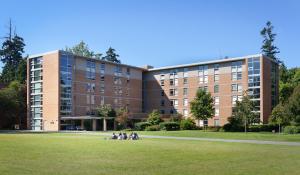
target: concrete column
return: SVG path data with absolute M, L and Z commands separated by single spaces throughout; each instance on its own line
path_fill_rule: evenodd
M 103 118 L 103 131 L 107 131 L 107 127 L 106 118 Z
M 96 119 L 93 119 L 92 122 L 92 130 L 95 131 L 96 131 L 97 124 Z

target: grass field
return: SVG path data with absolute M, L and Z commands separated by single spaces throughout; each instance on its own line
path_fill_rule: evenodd
M 14 175 L 19 174 L 25 175 L 29 174 L 58 175 L 66 174 L 70 175 L 93 174 L 161 174 L 166 175 L 185 174 L 226 174 L 230 175 L 241 174 L 261 174 L 266 175 L 299 174 L 300 168 L 300 147 L 292 146 L 264 145 L 249 144 L 196 141 L 165 140 L 163 139 L 146 139 L 135 141 L 106 140 L 102 137 L 94 135 L 52 133 L 46 134 L 0 134 L 0 174 L 5 175 L 10 174 Z
M 240 132 L 205 132 L 201 130 L 187 130 L 185 131 L 138 131 L 139 134 L 146 135 L 152 135 L 167 136 L 188 137 L 209 138 L 233 139 L 252 140 L 258 140 L 279 141 L 287 141 L 300 142 L 300 134 L 293 134 L 295 135 L 287 134 L 282 134 L 267 132 L 250 132 L 246 133 Z

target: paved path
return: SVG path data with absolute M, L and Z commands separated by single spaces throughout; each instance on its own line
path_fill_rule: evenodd
M 226 139 L 210 138 L 206 138 L 188 137 L 184 137 L 166 136 L 162 136 L 144 135 L 140 135 L 141 138 L 145 138 L 160 139 L 164 139 L 183 140 L 193 140 L 204 141 L 221 142 L 240 143 L 244 143 L 259 144 L 278 145 L 298 146 L 300 146 L 300 142 L 294 142 L 276 141 L 271 141 L 253 140 L 248 140 L 230 139 Z M 103 136 L 111 136 L 111 133 L 96 133 Z

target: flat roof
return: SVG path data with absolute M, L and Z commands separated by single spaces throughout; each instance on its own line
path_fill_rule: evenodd
M 200 65 L 213 64 L 226 62 L 237 61 L 242 60 L 247 58 L 260 57 L 264 55 L 262 54 L 253 54 L 255 55 L 250 55 L 239 57 L 228 58 L 212 60 L 208 61 L 204 61 L 193 63 L 187 64 L 183 64 L 171 66 L 167 66 L 161 67 L 156 68 L 148 69 L 148 71 L 155 71 L 169 69 L 173 69 L 187 67 L 198 66 Z
M 95 58 L 87 57 L 73 54 L 73 53 L 61 50 L 53 50 L 55 51 L 51 51 L 37 54 L 31 55 L 27 58 L 29 59 L 39 57 L 41 57 L 45 55 L 56 53 L 60 52 L 61 53 L 66 53 L 71 54 L 75 56 L 93 60 L 102 62 L 111 64 L 124 66 L 137 69 L 144 70 L 142 71 L 147 71 L 147 69 L 140 67 L 130 65 L 119 63 L 112 62 L 108 61 Z

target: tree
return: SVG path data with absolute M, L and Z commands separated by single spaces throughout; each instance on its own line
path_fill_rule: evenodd
M 295 125 L 300 125 L 300 84 L 295 87 L 293 92 L 286 105 L 286 109 L 288 110 L 289 114 L 291 117 L 291 123 Z
M 5 83 L 8 83 L 14 80 L 17 80 L 18 75 L 17 71 L 20 63 L 23 59 L 22 56 L 24 52 L 25 43 L 24 42 L 23 38 L 17 35 L 16 33 L 12 34 L 12 25 L 10 20 L 9 27 L 9 32 L 8 36 L 4 37 L 5 39 L 0 50 L 0 58 L 4 65 L 3 70 L 1 76 L 1 81 Z
M 274 45 L 275 38 L 277 34 L 273 33 L 273 31 L 274 27 L 270 21 L 269 20 L 266 24 L 266 26 L 262 29 L 260 33 L 263 38 L 263 44 L 261 48 L 263 54 L 264 54 L 270 58 L 275 60 L 279 62 L 281 61 L 276 57 L 277 52 L 278 53 L 279 53 L 279 49 Z
M 289 124 L 290 119 L 288 118 L 289 116 L 286 111 L 285 107 L 280 102 L 272 111 L 272 113 L 269 120 L 270 120 L 270 124 L 271 123 L 278 125 L 279 129 L 279 134 L 281 131 L 281 126 Z
M 190 103 L 190 109 L 191 113 L 195 119 L 200 120 L 206 120 L 213 117 L 214 113 L 214 111 L 213 98 L 212 98 L 210 93 L 208 93 L 204 90 L 203 89 L 199 89 L 196 94 L 196 96 L 194 100 Z
M 95 53 L 95 52 L 90 50 L 87 44 L 83 41 L 80 42 L 80 43 L 70 48 L 66 47 L 65 51 L 73 53 L 75 55 L 82 56 L 86 57 L 93 58 L 101 59 L 102 54 L 100 53 Z
M 26 126 L 26 86 L 21 84 L 17 81 L 12 81 L 7 88 L 0 90 L 0 120 L 1 120 L 0 124 L 0 128 L 5 129 L 12 129 L 14 124 L 18 124 L 23 130 Z
M 147 119 L 148 120 L 146 121 L 152 125 L 157 125 L 161 122 L 162 122 L 161 116 L 158 110 L 153 110 L 149 115 Z
M 115 49 L 114 49 L 111 47 L 110 46 L 106 53 L 106 56 L 103 57 L 102 60 L 110 61 L 111 62 L 120 63 L 122 62 L 118 59 L 119 55 L 115 53 Z
M 107 131 L 107 125 L 106 120 L 109 119 L 114 119 L 116 116 L 116 111 L 110 106 L 112 105 L 101 105 L 101 106 L 97 108 L 97 115 L 101 118 L 103 118 L 103 131 Z
M 124 108 L 121 108 L 117 110 L 117 115 L 116 120 L 119 124 L 123 125 L 126 129 L 127 128 L 127 124 L 129 116 L 129 112 L 128 109 L 123 107 Z
M 259 123 L 260 122 L 258 116 L 256 112 L 253 111 L 257 110 L 255 108 L 255 104 L 250 98 L 248 95 L 244 95 L 241 101 L 238 101 L 237 99 L 235 107 L 234 106 L 232 115 L 228 120 L 230 124 L 237 128 L 238 127 L 244 125 L 244 129 L 246 133 L 248 125 L 255 123 Z

